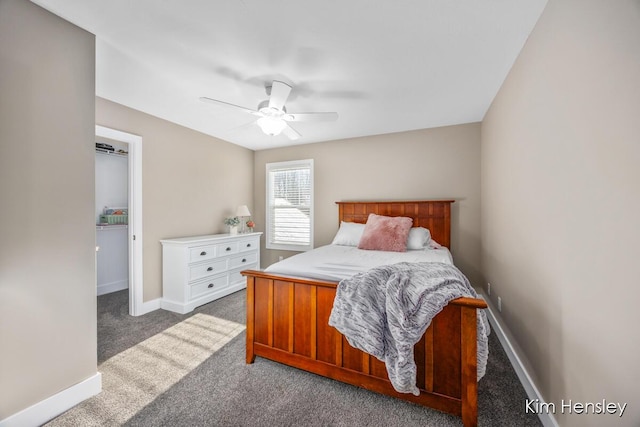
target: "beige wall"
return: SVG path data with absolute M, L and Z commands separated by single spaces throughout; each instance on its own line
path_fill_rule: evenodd
M 96 98 L 96 124 L 142 136 L 143 234 L 143 262 L 144 302 L 162 297 L 162 257 L 160 239 L 227 232 L 223 223 L 224 217 L 234 215 L 237 205 L 246 204 L 252 209 L 253 193 L 253 151 L 220 140 L 101 98 Z
M 0 194 L 2 217 L 0 224 L 0 420 L 93 376 L 97 370 L 94 198 L 94 127 L 95 37 L 26 0 L 1 0 L 0 5 Z
M 265 163 L 314 158 L 315 186 L 315 246 L 327 245 L 332 241 L 338 226 L 336 200 L 396 200 L 452 198 L 456 200 L 452 209 L 452 250 L 456 263 L 474 283 L 479 280 L 480 170 L 480 124 L 470 124 L 336 141 L 257 151 L 255 155 L 255 216 L 258 230 L 264 231 L 265 193 Z M 262 245 L 262 267 L 277 261 L 278 255 L 291 256 L 294 252 L 265 250 L 263 238 Z
M 492 285 L 492 302 L 499 294 L 503 301 L 502 318 L 518 345 L 545 400 L 559 405 L 562 399 L 583 402 L 613 401 L 630 403 L 624 416 L 557 416 L 561 426 L 640 425 L 640 365 L 637 361 L 640 350 L 639 278 L 640 142 L 640 2 L 632 0 L 551 0 L 482 123 L 482 270 Z

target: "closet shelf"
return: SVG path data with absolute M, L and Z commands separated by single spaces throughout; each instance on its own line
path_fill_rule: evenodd
M 119 157 L 127 157 L 128 155 L 128 153 L 121 153 L 109 151 L 110 150 L 95 148 L 96 153 L 112 156 Z
M 109 230 L 124 229 L 128 228 L 128 224 L 121 224 L 105 225 L 101 225 L 97 224 L 96 226 L 96 230 L 98 231 Z

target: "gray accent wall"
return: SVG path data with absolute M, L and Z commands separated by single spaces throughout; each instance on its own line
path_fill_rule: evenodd
M 491 303 L 496 307 L 498 295 L 502 298 L 502 311 L 499 315 L 544 400 L 557 406 L 556 418 L 562 426 L 640 426 L 640 365 L 637 358 L 640 351 L 640 309 L 639 215 L 640 203 L 640 3 L 636 0 L 550 0 L 545 10 L 482 123 L 482 268 L 486 281 L 491 282 Z M 562 415 L 560 408 L 561 400 L 577 402 L 617 402 L 630 404 L 623 415 Z
M 95 39 L 93 35 L 25 0 L 0 0 L 0 350 L 0 421 L 5 418 L 95 375 L 97 370 L 95 231 L 94 211 Z

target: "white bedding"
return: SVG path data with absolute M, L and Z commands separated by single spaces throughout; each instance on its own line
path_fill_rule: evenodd
M 436 249 L 428 248 L 421 250 L 410 250 L 406 252 L 390 252 L 384 251 L 362 250 L 352 246 L 332 245 L 327 245 L 289 257 L 266 268 L 264 272 L 331 281 L 339 281 L 375 267 L 403 262 L 437 262 L 453 264 L 452 255 L 446 247 L 441 247 Z

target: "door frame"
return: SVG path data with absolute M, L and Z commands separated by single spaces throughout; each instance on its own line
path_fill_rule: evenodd
M 96 136 L 129 144 L 128 162 L 129 178 L 128 187 L 128 215 L 129 269 L 129 315 L 136 316 L 145 314 L 143 298 L 143 252 L 142 215 L 142 137 L 125 132 L 102 126 L 96 124 L 95 129 Z

